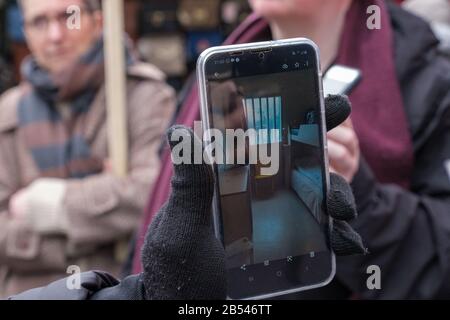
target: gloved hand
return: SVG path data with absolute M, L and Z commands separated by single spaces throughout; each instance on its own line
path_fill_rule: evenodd
M 148 299 L 184 299 L 188 300 L 197 299 L 224 299 L 226 295 L 226 284 L 225 253 L 223 247 L 213 234 L 211 207 L 214 190 L 214 177 L 211 165 L 204 164 L 188 164 L 174 165 L 174 174 L 171 181 L 172 190 L 168 201 L 160 210 L 149 227 L 142 252 L 143 274 L 144 285 Z M 184 137 L 201 146 L 201 141 L 193 134 L 192 130 L 181 126 L 174 126 L 168 130 L 167 135 L 171 149 L 179 143 L 171 141 L 172 134 L 177 130 L 177 134 L 182 132 Z M 192 147 L 192 152 L 196 149 Z
M 213 233 L 211 208 L 214 189 L 214 176 L 211 166 L 206 164 L 182 164 L 174 166 L 174 175 L 171 182 L 172 192 L 168 201 L 160 210 L 148 230 L 142 252 L 143 271 L 143 282 L 148 299 L 226 299 L 226 284 L 225 253 L 222 246 Z M 333 227 L 331 231 L 331 246 L 337 255 L 363 254 L 367 252 L 360 237 L 346 221 L 356 218 L 356 206 L 350 186 L 339 175 L 331 174 L 330 178 L 331 184 L 328 202 L 328 212 L 334 219 Z M 349 102 L 344 96 L 331 96 L 326 99 L 326 108 L 327 130 L 331 130 L 345 120 L 352 111 Z M 174 131 L 183 132 L 183 137 L 190 137 L 194 144 L 201 144 L 200 140 L 187 127 L 175 126 L 166 132 L 171 149 L 179 142 L 171 142 Z M 196 150 L 192 145 L 191 151 Z
M 334 173 L 330 173 L 330 190 L 328 196 L 328 213 L 333 219 L 333 228 L 331 232 L 330 240 L 331 246 L 336 255 L 341 256 L 357 254 L 364 254 L 369 253 L 364 246 L 360 236 L 347 222 L 357 217 L 356 204 L 350 185 L 346 182 L 344 178 Z M 345 96 L 337 95 L 330 95 L 325 100 L 327 132 L 338 126 L 348 118 L 351 112 L 351 106 L 349 101 Z
M 80 289 L 70 291 L 66 284 L 70 278 L 57 281 L 45 287 L 30 290 L 10 298 L 27 300 L 42 299 L 177 299 L 183 300 L 202 299 L 226 299 L 226 284 L 225 255 L 223 247 L 213 234 L 211 207 L 214 188 L 214 177 L 211 167 L 206 164 L 182 164 L 175 166 L 174 175 L 172 179 L 172 192 L 167 203 L 161 209 L 149 227 L 142 253 L 142 259 L 144 270 L 142 274 L 128 277 L 120 283 L 107 273 L 96 271 L 88 272 L 80 275 Z M 366 252 L 360 237 L 346 221 L 356 218 L 355 202 L 350 188 L 343 178 L 332 174 L 328 205 L 328 212 L 334 219 L 330 240 L 331 246 L 337 255 L 361 254 Z M 330 130 L 346 119 L 350 113 L 350 104 L 346 98 L 339 96 L 333 96 L 326 99 L 327 129 Z M 191 130 L 177 125 L 169 130 L 167 134 L 170 141 L 175 130 L 182 130 L 198 147 L 201 142 L 195 138 Z M 170 142 L 171 149 L 178 143 Z
M 24 223 L 33 231 L 42 234 L 65 234 L 69 228 L 68 221 L 67 211 L 64 205 L 64 198 L 66 191 L 66 181 L 62 179 L 50 178 L 39 178 L 34 181 L 28 186 L 15 193 L 11 198 L 9 205 L 10 220 Z

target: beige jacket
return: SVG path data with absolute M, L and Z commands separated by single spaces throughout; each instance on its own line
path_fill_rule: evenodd
M 8 211 L 10 198 L 17 191 L 28 186 L 39 177 L 37 166 L 18 133 L 17 108 L 23 85 L 12 89 L 4 94 L 0 99 L 0 298 L 9 296 L 33 287 L 45 285 L 50 281 L 68 276 L 67 269 L 71 266 L 78 266 L 82 272 L 93 269 L 100 269 L 118 275 L 121 263 L 116 254 L 119 243 L 124 243 L 136 228 L 160 167 L 158 153 L 164 133 L 172 117 L 175 106 L 175 95 L 172 89 L 165 83 L 163 74 L 151 65 L 142 63 L 129 68 L 127 84 L 129 151 L 129 175 L 125 178 L 119 178 L 110 173 L 104 173 L 77 180 L 65 180 L 66 190 L 63 201 L 67 219 L 67 232 L 54 234 L 37 232 L 27 224 L 20 223 L 10 217 Z M 90 144 L 92 154 L 104 159 L 108 159 L 107 144 L 105 98 L 104 89 L 101 88 L 91 107 L 93 111 L 86 120 L 85 135 Z

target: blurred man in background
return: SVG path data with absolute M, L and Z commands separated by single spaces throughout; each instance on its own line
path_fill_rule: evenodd
M 174 93 L 164 82 L 164 75 L 153 66 L 136 61 L 130 48 L 127 48 L 127 98 L 129 157 L 129 174 L 124 178 L 117 177 L 108 168 L 108 162 L 102 30 L 102 17 L 98 0 L 49 0 L 43 1 L 21 0 L 20 4 L 23 12 L 26 38 L 32 54 L 22 65 L 23 83 L 5 93 L 0 99 L 0 297 L 8 296 L 27 289 L 45 284 L 64 275 L 69 266 L 77 266 L 69 270 L 103 269 L 117 275 L 122 262 L 117 256 L 117 248 L 134 230 L 160 167 L 158 153 L 162 135 L 173 113 L 175 104 Z M 80 7 L 79 28 L 69 29 L 67 8 L 73 5 Z

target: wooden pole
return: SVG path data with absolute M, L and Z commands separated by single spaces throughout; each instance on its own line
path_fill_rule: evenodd
M 124 7 L 123 0 L 103 0 L 104 33 L 105 57 L 105 80 L 107 111 L 108 141 L 109 155 L 113 171 L 117 175 L 121 177 L 126 177 L 128 170 L 128 137 L 127 124 L 126 101 L 126 84 L 124 40 L 124 15 L 123 17 Z

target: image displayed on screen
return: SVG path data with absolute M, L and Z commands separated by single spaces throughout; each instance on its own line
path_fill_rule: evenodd
M 272 175 L 262 174 L 262 170 L 266 165 L 258 163 L 217 165 L 223 237 L 227 256 L 227 265 L 229 269 L 277 260 L 288 260 L 294 256 L 310 255 L 327 250 L 325 231 L 325 225 L 328 221 L 323 210 L 324 186 L 323 159 L 319 121 L 319 105 L 312 69 L 293 72 L 287 72 L 229 79 L 209 82 L 209 94 L 213 112 L 211 116 L 213 127 L 224 132 L 228 129 L 258 130 L 267 129 L 278 129 L 279 135 L 257 135 L 256 139 L 246 141 L 246 150 L 226 150 L 223 152 L 247 152 L 252 144 L 268 147 L 271 152 L 279 152 L 279 165 L 277 171 Z

